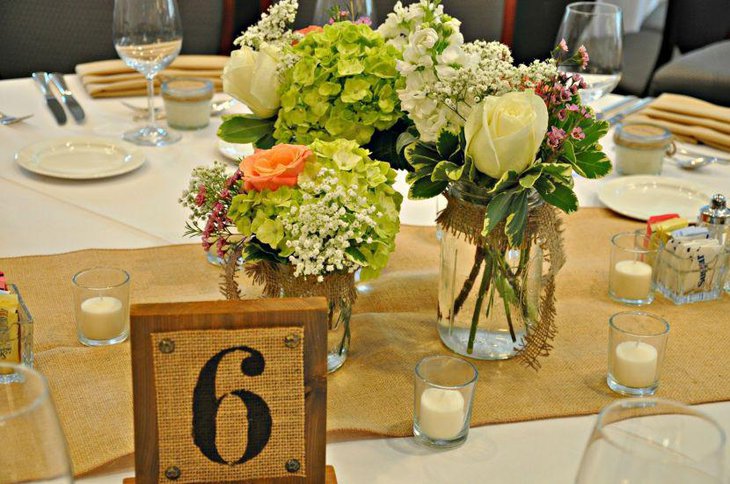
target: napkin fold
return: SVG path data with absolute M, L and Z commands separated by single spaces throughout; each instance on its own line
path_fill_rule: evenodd
M 143 75 L 129 67 L 120 59 L 117 59 L 78 64 L 75 69 L 89 95 L 96 98 L 146 95 L 146 81 Z M 183 55 L 176 58 L 167 69 L 160 72 L 155 78 L 155 86 L 159 87 L 160 83 L 167 78 L 173 77 L 194 78 L 202 78 L 212 81 L 217 92 L 222 90 L 222 83 L 221 76 L 224 67 L 229 58 L 225 56 L 209 55 Z
M 626 121 L 647 123 L 667 128 L 679 140 L 695 144 L 700 143 L 726 151 L 730 151 L 730 108 L 721 107 L 689 96 L 665 93 L 636 113 L 627 117 Z

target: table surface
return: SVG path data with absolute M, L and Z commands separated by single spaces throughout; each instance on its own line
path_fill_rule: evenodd
M 0 81 L 0 111 L 13 115 L 34 114 L 26 123 L 0 128 L 0 206 L 5 208 L 0 217 L 0 253 L 2 257 L 59 253 L 90 248 L 135 248 L 192 242 L 182 235 L 186 212 L 177 202 L 193 168 L 223 158 L 217 151 L 216 129 L 220 121 L 214 117 L 206 130 L 184 133 L 180 143 L 165 148 L 143 148 L 148 160 L 141 169 L 123 176 L 97 181 L 58 180 L 32 174 L 18 167 L 13 158 L 15 152 L 25 146 L 49 138 L 73 136 L 97 136 L 118 139 L 123 131 L 134 127 L 130 111 L 122 106 L 119 99 L 95 100 L 88 97 L 75 76 L 68 76 L 69 84 L 87 113 L 87 122 L 79 127 L 70 120 L 66 126 L 58 127 L 30 79 Z M 572 483 L 595 418 L 590 416 L 496 425 L 472 429 L 466 444 L 455 450 L 434 451 L 418 446 L 410 439 L 378 439 L 327 444 L 327 462 L 334 465 L 341 483 L 379 483 L 412 482 L 428 483 L 484 481 L 486 475 L 494 483 Z M 712 165 L 700 171 L 687 172 L 665 162 L 664 176 L 686 179 L 705 186 L 709 192 L 730 192 L 730 166 Z M 401 216 L 402 222 L 423 225 L 432 224 L 440 202 L 432 200 L 421 202 L 405 201 Z M 598 186 L 606 181 L 576 178 L 576 189 L 581 206 L 601 206 L 596 194 Z M 699 406 L 713 416 L 730 432 L 730 402 Z M 84 479 L 88 483 L 112 483 L 132 474 L 128 472 Z M 606 152 L 613 158 L 613 145 L 610 133 L 603 141 Z M 609 105 L 619 97 L 610 95 L 603 99 L 596 108 Z M 139 98 L 131 101 L 142 106 L 145 100 Z M 401 176 L 398 189 L 406 190 Z

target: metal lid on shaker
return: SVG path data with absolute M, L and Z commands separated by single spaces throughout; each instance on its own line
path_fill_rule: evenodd
M 702 207 L 700 211 L 699 221 L 704 223 L 716 225 L 730 225 L 730 209 L 727 205 L 726 197 L 721 194 L 715 194 L 712 198 L 709 205 Z

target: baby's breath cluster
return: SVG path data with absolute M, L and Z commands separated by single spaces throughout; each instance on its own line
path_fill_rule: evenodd
M 377 226 L 377 207 L 369 205 L 367 198 L 358 193 L 358 186 L 343 187 L 335 169 L 322 167 L 317 176 L 317 183 L 310 181 L 300 184 L 302 192 L 302 204 L 298 207 L 292 206 L 289 212 L 280 216 L 285 232 L 291 233 L 291 240 L 286 240 L 286 246 L 293 251 L 288 260 L 295 268 L 294 276 L 318 275 L 319 281 L 323 279 L 322 274 L 337 272 L 353 272 L 361 266 L 347 251 L 352 247 L 364 243 L 372 243 L 374 233 Z
M 263 43 L 276 44 L 290 44 L 293 40 L 301 38 L 301 35 L 295 33 L 290 30 L 290 26 L 294 23 L 298 8 L 298 0 L 280 0 L 271 6 L 268 13 L 263 13 L 259 22 L 255 25 L 250 27 L 240 36 L 234 42 L 235 45 L 250 47 L 255 50 L 259 50 Z

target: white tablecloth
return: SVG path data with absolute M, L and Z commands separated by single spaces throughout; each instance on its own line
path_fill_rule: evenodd
M 92 100 L 85 93 L 74 76 L 68 81 L 87 113 L 87 124 L 76 126 L 71 119 L 65 127 L 58 127 L 30 79 L 0 81 L 0 111 L 17 115 L 34 113 L 28 122 L 10 127 L 0 127 L 0 203 L 4 209 L 0 218 L 0 256 L 12 256 L 58 253 L 88 248 L 134 248 L 188 242 L 182 235 L 186 214 L 177 201 L 193 167 L 210 162 L 217 157 L 215 131 L 220 120 L 213 119 L 210 127 L 204 131 L 184 133 L 181 143 L 166 148 L 144 148 L 148 161 L 141 169 L 127 175 L 100 181 L 66 181 L 37 176 L 18 168 L 13 159 L 14 152 L 27 145 L 48 138 L 75 135 L 103 136 L 118 139 L 121 132 L 133 126 L 129 110 L 117 100 Z M 473 429 L 466 444 L 458 449 L 436 452 L 415 445 L 411 439 L 382 439 L 328 444 L 327 462 L 335 465 L 340 482 L 349 484 L 366 483 L 458 483 L 478 482 L 511 483 L 566 483 L 574 478 L 594 417 L 570 418 L 489 426 Z M 700 172 L 684 172 L 667 165 L 664 174 L 704 183 L 712 192 L 730 188 L 730 166 L 710 166 Z M 434 219 L 438 201 L 407 202 L 402 217 L 404 223 L 427 223 Z M 599 206 L 595 188 L 602 182 L 577 179 L 576 186 L 581 206 Z M 730 403 L 701 406 L 730 430 Z M 84 480 L 90 483 L 118 483 L 121 474 Z M 603 143 L 611 156 L 613 148 L 609 135 Z M 614 97 L 602 101 L 610 104 Z

